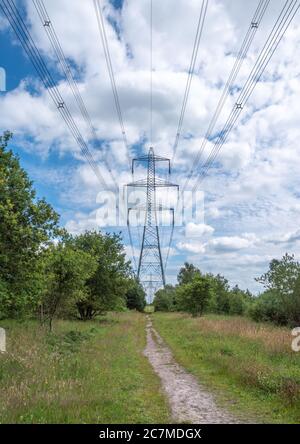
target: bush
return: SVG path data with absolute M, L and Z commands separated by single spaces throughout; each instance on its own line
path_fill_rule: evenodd
M 280 325 L 298 326 L 300 322 L 300 263 L 296 261 L 293 255 L 285 254 L 281 260 L 274 259 L 270 262 L 268 271 L 256 280 L 264 285 L 266 291 L 259 297 L 250 311 L 250 315 L 253 319 L 258 320 L 270 321 Z
M 211 297 L 208 306 L 208 311 L 221 314 L 228 314 L 230 310 L 229 291 L 229 285 L 227 279 L 220 275 L 219 274 L 215 276 L 211 274 L 208 274 L 207 277 L 209 279 L 211 288 Z
M 5 282 L 0 279 L 0 319 L 2 319 L 6 318 L 9 312 L 9 307 L 11 299 L 11 297 L 9 293 L 8 287 Z
M 196 274 L 190 283 L 182 285 L 177 288 L 176 294 L 176 298 L 179 310 L 185 311 L 195 316 L 202 315 L 208 304 L 208 302 L 211 296 L 211 285 L 209 279 L 206 277 Z
M 234 315 L 244 315 L 247 311 L 251 304 L 253 300 L 253 297 L 249 291 L 245 291 L 241 290 L 237 285 L 229 292 L 229 314 Z
M 267 290 L 259 296 L 257 298 L 253 305 L 249 309 L 249 314 L 252 319 L 258 322 L 270 321 L 276 324 L 281 325 L 286 325 L 288 322 L 288 317 L 284 307 L 279 293 L 275 291 L 271 290 Z
M 246 303 L 244 299 L 241 294 L 232 292 L 230 293 L 229 302 L 229 314 L 234 315 L 242 315 L 245 313 L 246 309 Z
M 166 287 L 157 291 L 153 302 L 155 311 L 166 311 L 164 312 L 174 311 L 176 308 L 176 288 L 171 285 L 166 285 Z
M 142 287 L 137 281 L 133 281 L 132 284 L 128 290 L 126 294 L 126 305 L 128 309 L 135 309 L 141 312 L 143 311 L 146 305 L 145 292 Z

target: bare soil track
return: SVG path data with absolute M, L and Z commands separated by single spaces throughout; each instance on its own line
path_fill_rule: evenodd
M 170 350 L 153 327 L 150 317 L 148 315 L 146 328 L 147 338 L 147 344 L 144 353 L 149 360 L 155 371 L 159 375 L 171 409 L 172 418 L 175 423 L 215 424 L 226 423 L 238 423 L 239 421 L 230 414 L 217 406 L 212 395 L 203 387 L 197 382 L 196 378 L 189 373 L 176 362 Z

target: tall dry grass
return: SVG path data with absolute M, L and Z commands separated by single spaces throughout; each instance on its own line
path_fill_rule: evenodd
M 236 336 L 247 339 L 260 342 L 270 351 L 276 353 L 282 353 L 280 352 L 294 354 L 291 348 L 291 342 L 293 338 L 291 334 L 291 330 L 285 327 L 280 327 L 265 323 L 257 323 L 246 318 L 237 316 L 223 317 L 208 316 L 192 320 L 196 327 L 203 332 L 204 331 L 227 335 Z

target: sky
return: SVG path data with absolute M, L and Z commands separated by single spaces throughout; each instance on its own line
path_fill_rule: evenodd
M 172 158 L 175 139 L 202 0 L 153 0 L 152 56 L 153 60 L 153 135 L 150 141 L 150 0 L 101 0 L 111 57 L 129 148 L 129 154 L 124 146 L 92 0 L 43 0 L 100 141 L 100 146 L 95 146 L 54 53 L 31 0 L 19 0 L 17 4 L 39 50 L 91 151 L 108 187 L 104 189 L 87 163 L 4 16 L 0 15 L 0 66 L 6 71 L 6 92 L 0 92 L 0 132 L 8 129 L 15 134 L 11 146 L 33 181 L 39 197 L 45 197 L 61 216 L 61 224 L 75 235 L 87 229 L 121 232 L 128 257 L 132 256 L 125 218 L 121 224 L 115 220 L 115 198 L 112 193 L 113 183 L 106 167 L 108 162 L 119 187 L 121 207 L 126 191 L 124 185 L 132 181 L 127 158 L 147 153 L 152 144 L 157 155 Z M 234 285 L 257 292 L 263 289 L 253 280 L 267 270 L 269 261 L 288 252 L 300 260 L 300 177 L 300 124 L 300 17 L 298 12 L 220 152 L 195 196 L 190 192 L 196 180 L 191 180 L 185 200 L 185 221 L 175 227 L 166 273 L 167 282 L 175 283 L 178 270 L 184 261 L 192 262 L 204 272 L 221 273 Z M 178 147 L 172 166 L 171 181 L 182 187 L 194 162 L 257 5 L 259 1 L 227 0 L 209 0 L 208 7 Z M 216 125 L 214 136 L 221 130 L 254 63 L 286 0 L 271 0 Z M 162 255 L 166 258 L 171 230 L 168 226 L 161 226 Z M 137 260 L 140 248 L 142 227 L 132 227 L 135 255 Z M 163 201 L 170 200 L 170 205 L 177 207 L 176 193 L 164 191 L 158 195 Z M 146 176 L 145 166 L 138 164 L 134 180 Z M 197 217 L 191 213 L 191 197 L 198 205 Z M 213 143 L 209 140 L 203 154 L 203 160 L 208 156 Z M 162 178 L 169 178 L 162 166 L 156 171 Z M 166 225 L 168 218 L 166 213 L 162 218 Z

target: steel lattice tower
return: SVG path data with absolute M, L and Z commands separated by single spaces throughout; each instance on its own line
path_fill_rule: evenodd
M 157 215 L 159 211 L 173 211 L 173 226 L 174 224 L 174 208 L 157 207 L 156 200 L 156 188 L 162 188 L 177 187 L 179 186 L 156 176 L 156 164 L 159 162 L 167 162 L 170 176 L 170 159 L 155 155 L 152 146 L 148 154 L 137 158 L 133 159 L 132 164 L 132 172 L 134 172 L 135 162 L 147 162 L 147 178 L 132 182 L 126 186 L 140 188 L 141 187 L 146 188 L 146 199 L 145 206 L 141 206 L 129 209 L 141 210 L 145 210 L 145 220 L 143 230 L 141 249 L 139 258 L 137 274 L 139 279 L 147 293 L 152 298 L 153 293 L 159 288 L 165 286 L 165 275 L 162 255 L 160 241 L 160 236 Z

